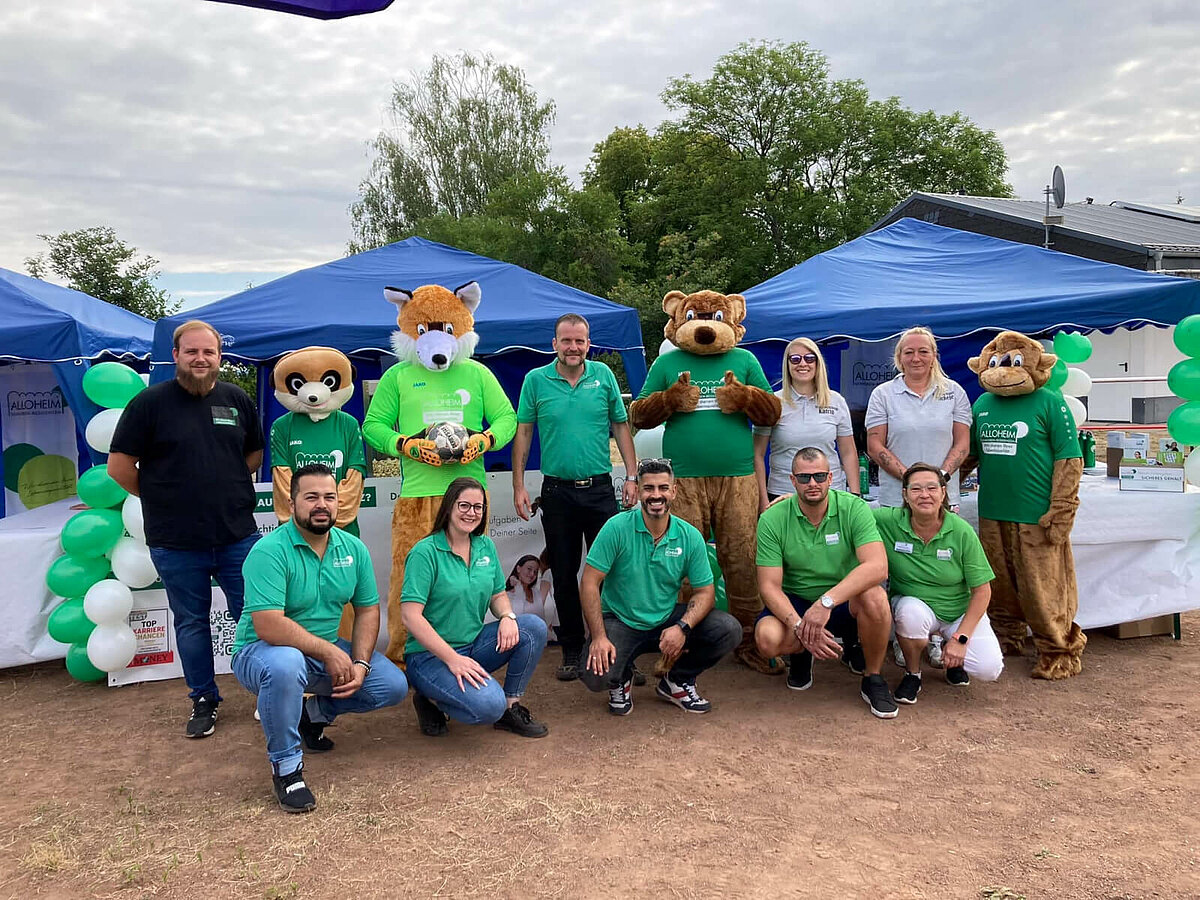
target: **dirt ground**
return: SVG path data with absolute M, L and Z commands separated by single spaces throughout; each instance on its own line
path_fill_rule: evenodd
M 182 737 L 188 704 L 178 681 L 111 689 L 74 683 L 58 663 L 0 672 L 0 897 L 133 897 L 362 898 L 411 896 L 588 897 L 1055 898 L 1179 898 L 1200 896 L 1200 694 L 1200 613 L 1185 615 L 1182 643 L 1163 637 L 1121 641 L 1093 633 L 1081 677 L 1055 685 L 1030 680 L 1031 659 L 1012 659 L 1000 683 L 952 690 L 929 669 L 920 702 L 890 722 L 872 719 L 849 672 L 835 663 L 817 664 L 814 688 L 802 695 L 727 662 L 701 678 L 700 687 L 715 702 L 712 714 L 693 717 L 653 698 L 652 686 L 636 689 L 633 713 L 621 720 L 607 715 L 604 697 L 552 679 L 558 650 L 547 651 L 527 701 L 553 731 L 542 741 L 453 724 L 447 739 L 422 738 L 410 705 L 337 722 L 333 753 L 307 756 L 306 768 L 319 808 L 307 816 L 284 815 L 274 801 L 252 698 L 226 675 L 218 733 L 198 742 Z M 899 672 L 889 661 L 884 673 L 894 686 Z

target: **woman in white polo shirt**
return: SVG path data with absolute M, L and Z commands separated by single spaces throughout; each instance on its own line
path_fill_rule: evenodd
M 912 327 L 900 335 L 894 353 L 894 363 L 899 374 L 892 380 L 876 387 L 870 397 L 865 419 L 868 456 L 879 466 L 880 506 L 895 507 L 903 505 L 901 481 L 907 468 L 920 460 L 940 467 L 946 482 L 950 508 L 957 510 L 959 503 L 959 478 L 955 474 L 968 453 L 972 416 L 971 405 L 963 388 L 946 376 L 940 365 L 934 335 L 925 327 Z
M 754 427 L 754 463 L 760 498 L 760 513 L 776 497 L 793 492 L 790 476 L 792 459 L 799 448 L 812 447 L 820 449 L 828 457 L 833 488 L 858 495 L 860 490 L 858 461 L 848 405 L 842 395 L 830 389 L 823 356 L 815 343 L 806 337 L 797 337 L 788 344 L 784 354 L 781 390 L 775 393 L 782 401 L 782 414 L 777 424 L 770 428 Z M 765 452 L 770 446 L 769 473 Z

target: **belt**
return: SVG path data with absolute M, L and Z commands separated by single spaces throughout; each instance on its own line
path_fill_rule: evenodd
M 564 479 L 549 475 L 543 476 L 543 483 L 552 483 L 576 489 L 588 489 L 598 484 L 606 482 L 611 486 L 611 475 L 606 473 L 592 476 L 581 479 Z

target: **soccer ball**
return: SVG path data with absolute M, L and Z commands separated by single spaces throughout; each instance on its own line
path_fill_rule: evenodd
M 459 423 L 437 423 L 428 427 L 425 433 L 425 438 L 434 442 L 439 456 L 445 461 L 461 459 L 469 436 L 468 430 Z

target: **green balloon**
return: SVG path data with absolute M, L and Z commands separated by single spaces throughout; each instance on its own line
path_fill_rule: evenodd
M 64 597 L 82 597 L 92 585 L 106 577 L 110 570 L 109 560 L 102 556 L 98 558 L 75 557 L 70 555 L 64 555 L 55 560 L 51 565 L 46 577 L 47 586 L 53 594 Z
M 76 642 L 68 650 L 66 656 L 66 667 L 69 673 L 76 679 L 82 682 L 96 682 L 105 678 L 106 673 L 96 668 L 88 658 L 86 642 Z
M 1053 367 L 1049 380 L 1046 387 L 1055 390 L 1060 390 L 1067 380 L 1068 374 L 1068 368 L 1066 362 L 1061 358 L 1056 361 Z
M 1168 374 L 1168 387 L 1173 394 L 1186 400 L 1200 400 L 1200 359 L 1190 358 L 1179 362 L 1174 365 Z
M 1054 336 L 1053 343 L 1054 351 L 1060 361 L 1070 364 L 1078 364 L 1086 361 L 1092 355 L 1092 345 L 1090 339 L 1083 334 L 1072 332 L 1060 332 Z
M 77 513 L 63 527 L 60 538 L 63 549 L 68 555 L 76 557 L 101 557 L 110 549 L 125 532 L 121 512 L 113 509 L 91 509 Z
M 1169 416 L 1167 422 L 1167 429 L 1170 436 L 1182 444 L 1195 445 L 1200 445 L 1200 401 L 1191 401 L 1176 408 Z
M 53 639 L 66 644 L 85 643 L 96 626 L 84 613 L 83 598 L 74 598 L 63 602 L 51 612 L 48 621 L 48 632 Z
M 31 444 L 25 443 L 17 443 L 3 450 L 2 455 L 5 487 L 15 493 L 19 491 L 18 482 L 20 470 L 30 459 L 43 454 L 41 449 Z
M 1188 357 L 1200 357 L 1200 314 L 1194 314 L 1183 319 L 1175 326 L 1174 335 L 1174 342 L 1177 348 Z
M 118 506 L 124 502 L 129 493 L 109 476 L 104 465 L 96 465 L 87 470 L 78 478 L 77 493 L 82 501 L 94 509 L 105 509 Z
M 90 367 L 83 377 L 83 388 L 87 397 L 99 406 L 106 408 L 124 408 L 135 395 L 144 389 L 145 385 L 137 372 L 125 365 L 114 362 L 103 362 Z

